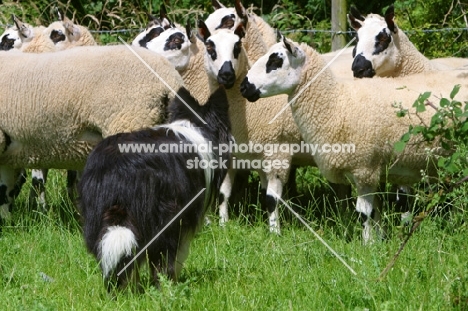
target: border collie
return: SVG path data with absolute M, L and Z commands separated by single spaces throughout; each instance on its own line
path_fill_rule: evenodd
M 230 164 L 230 153 L 220 153 L 218 145 L 229 143 L 232 139 L 228 114 L 228 102 L 224 88 L 220 87 L 211 96 L 205 105 L 200 105 L 185 88 L 178 89 L 178 94 L 185 102 L 176 97 L 169 105 L 169 124 L 129 133 L 120 133 L 106 138 L 97 145 L 88 157 L 79 186 L 79 202 L 83 218 L 83 230 L 85 242 L 88 249 L 99 261 L 108 290 L 114 287 L 122 288 L 126 286 L 132 273 L 138 278 L 137 267 L 148 259 L 152 281 L 158 286 L 158 274 L 163 273 L 173 280 L 177 280 L 182 264 L 187 256 L 190 243 L 197 231 L 203 223 L 205 212 L 215 202 L 227 170 L 222 162 Z M 201 148 L 168 153 L 144 150 L 140 152 L 121 152 L 122 146 L 137 145 L 154 146 L 155 150 L 161 150 L 165 146 L 198 145 L 212 143 L 212 149 Z M 161 234 L 162 229 L 187 205 L 187 209 Z M 212 169 L 206 165 L 197 167 L 193 164 L 202 160 L 212 161 Z M 159 235 L 135 261 L 134 258 L 158 233 Z M 207 189 L 190 204 L 188 204 L 203 188 Z M 198 118 L 205 120 L 206 125 Z

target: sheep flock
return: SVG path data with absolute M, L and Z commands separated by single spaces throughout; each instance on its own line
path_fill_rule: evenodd
M 359 38 L 356 46 L 343 51 L 320 54 L 306 44 L 300 44 L 278 35 L 271 26 L 236 0 L 232 8 L 212 0 L 214 11 L 203 20 L 189 21 L 183 25 L 169 19 L 163 5 L 157 18 L 150 15 L 148 25 L 129 44 L 99 45 L 89 30 L 64 16 L 47 27 L 31 25 L 12 15 L 12 24 L 0 37 L 0 56 L 3 90 L 0 102 L 0 224 L 11 219 L 11 207 L 24 182 L 25 169 L 32 169 L 34 179 L 43 182 L 30 192 L 40 192 L 38 201 L 45 209 L 44 184 L 48 168 L 81 172 L 85 167 L 77 209 L 82 212 L 85 229 L 94 234 L 87 240 L 89 250 L 99 259 L 103 258 L 102 248 L 106 247 L 111 261 L 102 265 L 105 278 L 112 274 L 119 284 L 115 269 L 124 265 L 132 252 L 150 237 L 138 241 L 139 234 L 156 233 L 163 224 L 148 231 L 129 220 L 145 221 L 134 206 L 124 213 L 121 206 L 102 206 L 89 195 L 132 199 L 130 191 L 115 192 L 123 175 L 116 174 L 107 181 L 93 172 L 87 160 L 92 151 L 93 167 L 98 167 L 103 175 L 108 170 L 134 172 L 124 156 L 113 164 L 95 162 L 108 158 L 111 147 L 107 146 L 116 137 L 128 137 L 128 143 L 147 143 L 152 141 L 130 133 L 158 131 L 157 145 L 170 135 L 172 143 L 178 140 L 193 142 L 187 133 L 194 128 L 178 130 L 161 130 L 168 121 L 198 124 L 201 120 L 196 112 L 205 104 L 216 108 L 215 99 L 225 92 L 231 139 L 216 137 L 215 141 L 230 145 L 224 156 L 222 174 L 214 173 L 207 166 L 201 175 L 195 175 L 189 166 L 174 168 L 181 174 L 198 179 L 191 186 L 202 186 L 204 180 L 218 200 L 209 199 L 210 208 L 200 203 L 203 213 L 196 214 L 198 224 L 205 211 L 218 209 L 220 225 L 229 221 L 228 202 L 236 190 L 234 180 L 240 171 L 256 171 L 260 179 L 262 206 L 268 213 L 268 225 L 271 232 L 280 234 L 280 208 L 288 180 L 294 179 L 294 167 L 316 166 L 336 193 L 335 204 L 344 210 L 344 201 L 352 201 L 351 186 L 357 189 L 356 211 L 364 215 L 363 240 L 373 241 L 374 227 L 380 228 L 376 193 L 383 182 L 410 187 L 421 179 L 421 170 L 434 175 L 434 168 L 427 165 L 429 157 L 424 147 L 409 147 L 399 155 L 392 147 L 410 127 L 431 119 L 431 111 L 421 114 L 419 119 L 396 118 L 395 103 L 411 112 L 411 105 L 422 92 L 431 91 L 436 101 L 440 95 L 447 97 L 453 85 L 461 84 L 459 99 L 468 101 L 468 60 L 461 58 L 430 60 L 419 52 L 395 23 L 392 5 L 383 16 L 375 14 L 364 16 L 353 6 L 347 19 Z M 331 153 L 315 152 L 302 146 L 319 146 L 353 144 L 355 148 L 352 153 Z M 184 98 L 191 103 L 195 117 L 177 118 L 173 107 L 183 107 Z M 154 178 L 177 183 L 177 176 L 170 176 L 171 172 L 150 167 Z M 151 202 L 172 202 L 168 192 L 155 190 L 154 198 L 147 198 Z M 117 247 L 112 244 L 125 239 L 119 232 L 132 238 L 127 245 Z M 430 147 L 433 157 L 442 152 L 436 140 Z M 210 112 L 210 117 L 217 122 L 226 116 Z M 218 131 L 206 124 L 198 126 L 211 133 Z M 102 217 L 108 227 L 98 228 L 100 222 L 94 217 Z M 173 246 L 159 245 L 160 249 L 178 251 Z M 180 236 L 185 244 L 194 236 Z M 74 185 L 71 181 L 68 190 L 72 198 Z M 152 215 L 154 221 L 170 219 Z M 216 174 L 216 187 L 209 183 L 213 178 Z M 267 146 L 281 146 L 272 152 Z M 88 205 L 95 205 L 96 212 L 90 211 Z M 169 275 L 175 279 L 178 273 L 173 271 Z M 181 209 L 180 202 L 171 213 Z M 160 207 L 153 210 L 164 214 Z M 173 262 L 178 254 L 171 253 Z M 137 157 L 129 155 L 128 162 Z M 250 146 L 245 151 L 239 146 Z M 111 230 L 116 238 L 110 239 Z

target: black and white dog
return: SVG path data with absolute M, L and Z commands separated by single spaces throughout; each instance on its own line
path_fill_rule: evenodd
M 99 143 L 89 156 L 79 186 L 80 207 L 84 221 L 83 227 L 85 241 L 88 249 L 100 262 L 104 278 L 109 290 L 112 286 L 123 287 L 128 283 L 132 270 L 138 278 L 138 272 L 134 269 L 148 258 L 152 280 L 157 286 L 159 273 L 163 273 L 173 280 L 177 280 L 182 265 L 188 254 L 189 245 L 197 230 L 203 223 L 205 213 L 210 205 L 214 203 L 227 170 L 225 164 L 230 162 L 230 153 L 219 153 L 219 144 L 229 144 L 231 139 L 227 97 L 224 88 L 220 87 L 211 96 L 205 105 L 199 105 L 186 89 L 182 88 L 177 93 L 198 116 L 193 113 L 179 98 L 174 99 L 169 106 L 169 124 L 130 133 L 122 133 L 108 137 Z M 207 188 L 141 255 L 126 268 L 124 273 L 118 273 L 132 260 L 134 256 L 148 244 L 203 188 Z M 210 141 L 213 148 L 201 148 L 168 153 L 160 152 L 168 146 L 208 145 Z M 129 149 L 122 153 L 123 148 L 128 148 L 131 144 L 151 146 L 160 151 L 133 152 Z M 197 165 L 202 160 L 211 165 Z M 198 118 L 205 120 L 206 125 Z

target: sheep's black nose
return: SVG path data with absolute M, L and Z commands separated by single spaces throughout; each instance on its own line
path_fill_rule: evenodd
M 257 101 L 260 97 L 260 90 L 257 89 L 254 84 L 253 84 L 249 82 L 247 77 L 246 76 L 241 84 L 240 89 L 240 90 L 243 97 L 248 99 L 251 103 Z
M 352 69 L 354 77 L 361 78 L 362 78 L 366 77 L 371 78 L 375 75 L 375 71 L 372 67 L 372 63 L 365 58 L 365 57 L 360 54 L 355 57 L 353 62 L 352 65 Z
M 218 73 L 217 79 L 218 83 L 224 85 L 227 89 L 232 88 L 236 80 L 235 71 L 230 60 L 229 62 L 225 62 L 220 69 Z

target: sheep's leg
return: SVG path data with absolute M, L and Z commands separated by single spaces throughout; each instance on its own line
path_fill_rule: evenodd
M 229 219 L 228 210 L 228 205 L 229 199 L 231 195 L 232 190 L 232 186 L 235 178 L 236 172 L 234 169 L 228 169 L 228 171 L 225 178 L 224 179 L 220 189 L 220 200 L 219 209 L 220 225 L 224 225 Z
M 377 187 L 363 186 L 357 185 L 358 198 L 356 204 L 356 211 L 362 214 L 365 218 L 363 225 L 363 239 L 365 244 L 373 241 L 372 228 L 374 212 L 375 212 L 374 207 L 375 194 Z
M 48 173 L 48 169 L 34 169 L 31 171 L 32 179 L 32 185 L 30 190 L 29 201 L 35 206 L 40 207 L 42 211 L 46 211 L 45 185 L 47 178 Z
M 283 183 L 276 174 L 274 174 L 269 176 L 268 177 L 265 202 L 266 208 L 269 214 L 268 218 L 269 220 L 269 224 L 270 232 L 280 234 L 279 210 L 278 209 L 278 197 L 281 198 L 283 187 Z
M 9 167 L 4 166 L 0 166 L 0 222 L 7 221 L 11 219 L 11 210 L 10 208 L 15 198 L 18 194 L 20 189 L 18 188 L 19 184 L 17 181 L 20 175 L 20 171 Z

